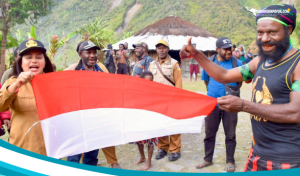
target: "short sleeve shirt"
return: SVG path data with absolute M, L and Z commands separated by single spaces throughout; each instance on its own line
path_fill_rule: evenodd
M 210 77 L 208 75 L 205 70 L 203 70 L 201 80 L 208 81 L 208 90 L 207 95 L 211 97 L 218 98 L 226 95 L 225 92 L 224 84 L 220 83 L 216 81 Z M 232 69 L 232 58 L 234 57 L 231 57 L 230 60 L 226 61 L 219 61 L 219 65 L 224 68 L 228 70 Z M 241 61 L 239 60 L 237 60 L 237 64 L 238 66 L 242 66 L 243 65 Z M 236 86 L 239 84 L 235 82 L 233 83 L 228 83 L 228 85 L 235 86 Z M 217 64 L 216 60 L 217 58 L 213 62 Z
M 150 63 L 154 60 L 148 55 L 144 56 L 144 57 L 139 59 L 135 64 L 133 70 L 133 76 L 138 76 L 142 74 L 142 72 L 147 71 L 149 69 Z

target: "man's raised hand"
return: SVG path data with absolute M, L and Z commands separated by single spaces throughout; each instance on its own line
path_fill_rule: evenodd
M 193 57 L 200 51 L 195 50 L 197 49 L 193 47 L 191 42 L 192 38 L 189 38 L 188 43 L 188 45 L 184 45 L 180 51 L 180 55 L 181 59 L 191 58 L 195 58 Z

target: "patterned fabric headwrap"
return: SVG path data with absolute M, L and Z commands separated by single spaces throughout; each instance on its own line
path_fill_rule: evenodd
M 256 23 L 257 23 L 262 20 L 273 20 L 278 22 L 285 26 L 292 25 L 294 30 L 296 26 L 296 18 L 297 12 L 295 8 L 293 6 L 285 4 L 280 4 L 278 5 L 271 5 L 263 8 L 258 11 L 256 17 Z

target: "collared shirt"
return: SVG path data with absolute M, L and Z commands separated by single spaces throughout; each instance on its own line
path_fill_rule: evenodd
M 207 92 L 207 96 L 214 97 L 214 98 L 218 98 L 226 95 L 225 92 L 224 84 L 220 83 L 216 81 L 210 77 L 208 75 L 205 70 L 203 70 L 201 79 L 204 81 L 208 81 L 208 85 L 207 87 L 208 91 Z M 219 61 L 219 65 L 227 70 L 233 69 L 232 68 L 232 62 L 233 56 L 227 61 Z M 228 83 L 228 85 L 234 86 L 238 86 L 238 83 L 234 82 L 232 83 Z M 243 65 L 241 61 L 239 60 L 237 60 L 237 63 L 238 67 Z M 218 64 L 215 58 L 214 63 Z
M 173 74 L 175 85 L 175 87 L 180 88 L 182 88 L 182 78 L 181 71 L 180 67 L 178 63 L 177 62 L 174 66 L 173 70 Z M 157 60 L 160 65 L 160 66 L 169 59 L 161 60 L 160 61 L 157 57 Z M 151 67 L 150 65 L 148 71 L 150 71 Z
M 68 67 L 64 69 L 64 71 L 69 70 L 79 70 L 83 69 L 81 67 L 81 59 L 76 63 L 71 64 L 69 67 Z M 108 73 L 109 73 L 106 67 L 101 63 L 97 62 L 96 64 L 100 67 L 103 72 Z
M 81 59 L 75 69 L 76 70 L 86 70 L 83 65 L 82 61 Z M 103 69 L 100 68 L 97 63 L 96 63 L 94 67 L 93 66 L 93 71 L 102 72 L 104 72 Z
M 93 68 L 93 71 L 102 72 L 104 71 L 96 64 L 95 65 Z M 81 68 L 82 70 L 86 70 L 83 65 L 82 63 Z
M 139 59 L 135 64 L 133 70 L 133 76 L 138 76 L 142 74 L 143 71 L 144 73 L 144 71 L 149 69 L 150 64 L 153 60 L 152 57 L 148 56 L 150 55 L 145 55 L 144 57 L 140 58 Z

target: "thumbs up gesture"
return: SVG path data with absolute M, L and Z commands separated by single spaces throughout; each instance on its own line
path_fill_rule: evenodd
M 193 57 L 200 51 L 197 51 L 195 47 L 193 47 L 191 42 L 192 38 L 189 38 L 188 43 L 188 45 L 184 45 L 180 51 L 180 54 L 179 52 L 181 59 L 191 58 L 195 58 Z

